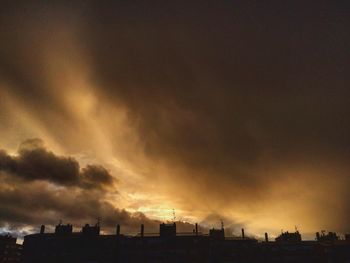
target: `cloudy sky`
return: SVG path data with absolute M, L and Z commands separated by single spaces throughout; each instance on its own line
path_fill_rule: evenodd
M 296 225 L 305 236 L 312 237 L 314 232 L 324 229 L 342 233 L 349 232 L 350 200 L 350 71 L 350 2 L 341 0 L 322 1 L 216 1 L 210 2 L 168 1 L 102 1 L 1 1 L 0 18 L 0 229 L 24 234 L 38 229 L 40 224 L 55 225 L 60 219 L 78 227 L 86 223 L 95 223 L 98 216 L 108 233 L 119 222 L 124 232 L 137 232 L 140 223 L 144 223 L 147 231 L 157 231 L 159 221 L 172 220 L 174 211 L 183 231 L 191 230 L 196 221 L 204 227 L 218 227 L 222 218 L 230 233 L 238 233 L 243 225 L 249 234 L 259 236 L 266 232 L 276 235 L 282 230 L 293 230 Z

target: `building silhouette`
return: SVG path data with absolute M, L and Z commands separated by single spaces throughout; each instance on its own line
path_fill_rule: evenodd
M 319 240 L 309 241 L 302 241 L 298 230 L 294 233 L 284 232 L 275 241 L 269 241 L 267 233 L 265 235 L 265 241 L 259 241 L 254 238 L 247 237 L 242 228 L 242 237 L 227 237 L 223 226 L 219 229 L 210 229 L 208 234 L 199 233 L 197 223 L 193 232 L 185 233 L 176 232 L 176 223 L 167 224 L 163 223 L 159 227 L 159 234 L 150 234 L 145 232 L 145 226 L 141 225 L 139 234 L 134 236 L 120 234 L 121 225 L 117 225 L 115 235 L 101 235 L 99 223 L 93 226 L 85 225 L 80 232 L 72 232 L 72 225 L 57 225 L 54 233 L 45 233 L 45 227 L 41 227 L 40 233 L 24 236 L 23 263 L 42 263 L 52 262 L 85 263 L 98 262 L 102 263 L 117 262 L 125 263 L 142 262 L 190 263 L 239 262 L 346 262 L 350 260 L 350 240 L 336 240 L 324 242 Z
M 9 235 L 0 235 L 0 263 L 21 262 L 22 247 L 23 246 L 16 243 L 16 238 Z
M 302 241 L 301 235 L 298 230 L 293 233 L 291 233 L 287 231 L 286 232 L 282 232 L 275 240 L 277 241 L 275 242 L 284 242 L 293 243 L 297 243 Z
M 316 240 L 320 242 L 333 243 L 338 240 L 339 240 L 339 238 L 336 234 L 335 232 L 328 232 L 328 234 L 325 233 L 325 231 L 321 231 L 321 235 L 319 232 L 316 232 Z
M 160 230 L 159 234 L 161 238 L 168 238 L 175 237 L 176 235 L 176 223 L 168 224 L 163 223 L 161 224 L 160 225 Z

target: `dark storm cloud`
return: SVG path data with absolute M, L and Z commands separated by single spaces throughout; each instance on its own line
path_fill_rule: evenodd
M 339 185 L 348 184 L 347 173 L 332 171 L 325 176 L 320 164 L 340 166 L 346 166 L 350 155 L 350 109 L 349 105 L 350 89 L 349 58 L 350 34 L 346 31 L 350 24 L 350 5 L 344 1 L 298 2 L 286 1 L 267 4 L 256 2 L 231 1 L 219 4 L 182 5 L 162 3 L 156 7 L 148 5 L 119 7 L 96 5 L 92 11 L 94 24 L 88 28 L 88 49 L 99 88 L 98 92 L 104 100 L 125 105 L 129 114 L 129 121 L 141 138 L 143 151 L 151 159 L 165 161 L 173 174 L 175 193 L 181 192 L 189 199 L 183 202 L 194 208 L 201 205 L 219 207 L 225 212 L 245 204 L 250 205 L 266 199 L 271 188 L 290 178 L 302 182 L 308 177 L 312 178 L 312 182 L 319 185 L 319 191 L 308 189 L 308 193 L 317 196 L 313 202 L 304 194 L 305 203 L 312 202 L 313 213 L 306 209 L 301 217 L 314 218 L 318 225 L 327 225 L 330 229 L 341 225 L 342 229 L 349 230 L 342 218 L 347 218 L 348 194 L 340 194 Z M 334 203 L 339 205 L 337 216 L 320 216 L 321 204 L 328 199 L 322 192 L 333 192 Z M 308 171 L 286 175 L 285 171 L 304 166 L 311 167 Z M 338 182 L 338 186 L 334 188 L 320 182 L 324 176 Z M 200 189 L 196 194 L 188 192 L 188 184 Z M 297 207 L 292 196 L 290 203 L 289 210 Z M 304 182 L 297 189 L 311 188 Z M 271 204 L 280 202 L 272 199 Z M 186 190 L 177 190 L 183 186 Z
M 3 171 L 27 181 L 42 180 L 48 181 L 58 185 L 71 186 L 77 186 L 85 188 L 104 188 L 113 184 L 114 179 L 108 171 L 103 166 L 88 165 L 80 170 L 79 163 L 74 158 L 58 156 L 44 148 L 40 139 L 31 139 L 22 143 L 19 149 L 19 156 L 11 156 L 1 149 L 0 154 L 0 172 Z
M 0 189 L 0 196 L 1 200 L 0 207 L 0 227 L 7 227 L 11 233 L 15 233 L 27 226 L 38 226 L 42 224 L 53 226 L 58 223 L 61 218 L 65 222 L 73 223 L 75 227 L 79 227 L 86 223 L 92 223 L 96 222 L 97 218 L 101 218 L 102 230 L 109 232 L 114 232 L 116 224 L 121 224 L 123 233 L 138 233 L 141 224 L 144 224 L 148 233 L 158 233 L 160 221 L 150 219 L 140 212 L 134 213 L 127 212 L 126 210 L 117 208 L 109 202 L 104 199 L 104 194 L 100 192 L 94 192 L 84 189 L 76 192 L 66 188 L 53 191 L 50 187 L 42 183 L 32 183 L 28 184 L 24 183 L 15 182 L 10 185 L 12 189 L 4 188 Z M 194 225 L 186 222 L 177 222 L 178 231 L 193 231 Z M 33 229 L 34 233 L 39 230 Z M 27 190 L 23 191 L 24 187 Z M 206 228 L 201 228 L 206 231 Z
M 314 152 L 324 156 L 330 152 L 344 160 L 350 155 L 348 134 L 350 130 L 348 98 L 350 94 L 346 86 L 350 83 L 349 75 L 345 72 L 349 65 L 349 54 L 347 47 L 350 43 L 350 36 L 345 32 L 349 24 L 349 5 L 341 1 L 323 2 L 319 4 L 283 2 L 266 5 L 260 3 L 250 4 L 239 1 L 218 4 L 186 5 L 177 4 L 171 5 L 163 3 L 155 7 L 147 5 L 127 6 L 96 5 L 92 12 L 95 23 L 88 28 L 91 37 L 87 43 L 97 78 L 103 88 L 98 91 L 113 102 L 117 101 L 126 104 L 130 115 L 130 122 L 135 125 L 144 143 L 144 151 L 154 159 L 164 159 L 173 164 L 182 165 L 205 173 L 227 175 L 237 182 L 253 184 L 264 179 L 257 172 L 241 171 L 239 167 L 255 167 L 264 156 L 287 163 L 296 159 L 308 160 Z
M 140 213 L 133 215 L 121 209 L 116 208 L 108 202 L 104 201 L 101 195 L 97 194 L 93 196 L 87 192 L 72 193 L 69 189 L 64 189 L 53 191 L 43 185 L 37 185 L 35 184 L 29 185 L 27 191 L 23 191 L 18 183 L 14 190 L 1 190 L 0 195 L 2 201 L 0 207 L 0 221 L 5 222 L 9 222 L 12 224 L 21 224 L 25 225 L 46 224 L 55 225 L 60 218 L 78 225 L 78 226 L 88 222 L 95 221 L 98 216 L 102 218 L 104 227 L 109 228 L 114 227 L 119 222 L 133 230 L 143 222 L 149 225 L 155 226 L 156 221 L 153 222 Z
M 40 109 L 54 106 L 56 112 L 70 120 L 61 104 L 45 92 L 45 85 L 40 78 L 41 66 L 36 64 L 28 49 L 38 44 L 36 55 L 41 56 L 42 39 L 59 37 L 53 29 L 60 18 L 65 18 L 68 24 L 78 21 L 81 29 L 78 36 L 85 40 L 80 43 L 95 72 L 95 80 L 100 84 L 97 93 L 114 103 L 123 103 L 129 111 L 130 122 L 138 131 L 144 143 L 144 151 L 155 159 L 164 158 L 171 162 L 179 162 L 196 169 L 205 166 L 209 171 L 230 174 L 233 168 L 237 178 L 240 172 L 234 169 L 237 164 L 254 165 L 266 152 L 278 158 L 287 151 L 292 159 L 301 152 L 309 154 L 315 151 L 333 152 L 343 158 L 349 154 L 348 98 L 350 94 L 346 87 L 350 80 L 345 71 L 348 67 L 348 56 L 347 47 L 350 41 L 346 29 L 349 25 L 349 5 L 342 1 L 322 1 L 318 4 L 275 1 L 269 5 L 256 2 L 246 3 L 239 1 L 216 3 L 159 3 L 153 6 L 144 3 L 130 4 L 123 2 L 113 2 L 97 3 L 86 1 L 67 5 L 58 3 L 29 5 L 24 3 L 17 5 L 8 4 L 9 11 L 4 14 L 3 32 L 9 35 L 9 41 L 3 44 L 8 51 L 3 53 L 2 67 L 4 78 L 17 83 L 18 94 L 29 99 L 26 103 L 40 105 Z M 38 29 L 24 41 L 12 34 L 26 31 L 26 18 Z M 242 179 L 251 175 L 256 181 L 260 177 L 243 173 Z M 8 29 L 15 27 L 15 32 Z

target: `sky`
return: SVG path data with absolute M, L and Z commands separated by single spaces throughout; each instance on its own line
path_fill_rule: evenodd
M 159 223 L 176 220 L 179 231 L 192 231 L 194 223 L 198 222 L 203 232 L 224 222 L 227 234 L 239 234 L 242 226 L 250 236 L 261 237 L 266 231 L 275 237 L 282 230 L 294 231 L 296 226 L 305 238 L 313 238 L 315 231 L 326 230 L 349 234 L 350 200 L 350 103 L 350 52 L 350 3 L 346 1 L 226 1 L 87 1 L 1 1 L 0 17 L 0 231 L 13 233 L 19 236 L 38 231 L 40 224 L 47 224 L 49 231 L 57 222 L 72 223 L 77 229 L 86 223 L 94 224 L 99 217 L 105 233 L 113 232 L 117 223 L 121 224 L 123 233 L 137 233 L 142 222 L 146 232 L 157 232 Z

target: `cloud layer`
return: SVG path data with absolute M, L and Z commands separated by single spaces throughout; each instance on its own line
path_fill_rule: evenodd
M 19 155 L 15 157 L 10 156 L 4 151 L 0 151 L 0 170 L 27 181 L 41 180 L 64 186 L 77 186 L 83 188 L 103 188 L 113 185 L 114 179 L 103 166 L 89 165 L 80 170 L 79 164 L 74 158 L 57 156 L 53 153 L 46 150 L 42 145 L 41 139 L 33 139 L 23 142 L 20 146 Z

